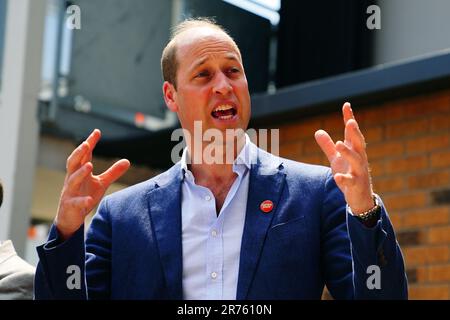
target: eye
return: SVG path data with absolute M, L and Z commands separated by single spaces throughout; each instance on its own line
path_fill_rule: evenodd
M 210 75 L 210 73 L 209 72 L 205 70 L 206 71 L 202 71 L 198 73 L 197 73 L 195 77 L 198 78 L 202 78 L 209 77 Z
M 228 69 L 228 73 L 231 74 L 235 74 L 240 72 L 240 69 L 236 67 L 232 67 Z

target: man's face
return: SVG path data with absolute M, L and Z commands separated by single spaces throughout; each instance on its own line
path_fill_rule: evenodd
M 203 132 L 210 128 L 216 128 L 224 132 L 227 129 L 241 129 L 246 130 L 250 117 L 250 99 L 247 81 L 240 56 L 232 41 L 228 36 L 221 32 L 207 28 L 198 28 L 181 35 L 177 45 L 177 58 L 178 62 L 177 81 L 177 90 L 173 89 L 173 105 L 171 109 L 177 112 L 182 127 L 193 133 L 194 121 L 202 121 Z

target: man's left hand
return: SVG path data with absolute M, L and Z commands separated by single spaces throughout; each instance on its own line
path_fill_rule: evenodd
M 326 131 L 322 130 L 318 130 L 315 134 L 315 139 L 329 160 L 333 175 L 337 185 L 343 193 L 348 204 L 355 215 L 361 214 L 374 207 L 373 192 L 366 149 L 366 145 L 364 137 L 359 128 L 358 124 L 355 119 L 349 102 L 345 102 L 342 109 L 345 128 L 345 138 L 344 142 L 340 141 L 334 142 Z

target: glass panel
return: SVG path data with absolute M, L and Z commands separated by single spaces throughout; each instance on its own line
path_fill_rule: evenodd
M 3 61 L 4 41 L 5 32 L 6 14 L 6 0 L 0 0 L 0 90 L 1 92 L 2 82 L 2 71 Z

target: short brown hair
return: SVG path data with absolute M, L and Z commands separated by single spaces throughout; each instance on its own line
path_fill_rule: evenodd
M 205 27 L 214 29 L 222 32 L 226 34 L 233 41 L 240 56 L 241 55 L 239 49 L 235 43 L 233 39 L 226 30 L 226 29 L 219 25 L 214 19 L 207 17 L 200 17 L 194 18 L 187 19 L 175 26 L 172 30 L 170 40 L 162 52 L 161 63 L 162 74 L 164 80 L 174 85 L 176 90 L 176 78 L 178 67 L 178 62 L 176 56 L 177 47 L 176 46 L 177 43 L 176 38 L 182 33 L 191 29 L 201 27 Z

